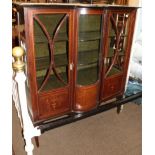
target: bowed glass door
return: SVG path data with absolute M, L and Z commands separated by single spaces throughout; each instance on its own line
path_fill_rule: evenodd
M 77 44 L 78 42 L 77 57 L 77 78 L 76 83 L 77 87 L 76 95 L 77 99 L 76 102 L 78 102 L 77 107 L 79 107 L 79 109 L 83 109 L 90 108 L 97 105 L 98 99 L 98 94 L 99 82 L 100 62 L 99 60 L 100 56 L 101 42 L 102 30 L 101 32 L 102 26 L 102 15 L 101 11 L 95 11 L 87 9 L 82 9 L 79 11 L 78 18 L 78 39 Z

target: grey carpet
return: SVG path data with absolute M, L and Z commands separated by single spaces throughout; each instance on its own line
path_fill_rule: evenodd
M 87 118 L 83 120 L 54 129 L 49 131 L 45 133 L 39 137 L 40 144 L 39 148 L 34 147 L 34 155 L 142 155 L 142 149 L 141 147 L 142 143 L 142 136 L 141 138 L 142 130 L 142 116 L 141 118 L 142 110 L 142 106 L 131 103 L 125 105 L 123 112 L 118 115 L 116 112 L 116 109 L 112 109 L 106 112 Z M 13 129 L 12 133 L 13 137 L 13 147 L 16 155 L 26 155 L 24 148 L 24 142 L 22 138 L 21 130 L 18 117 L 15 109 L 13 105 Z M 35 146 L 35 144 L 33 138 L 33 142 Z

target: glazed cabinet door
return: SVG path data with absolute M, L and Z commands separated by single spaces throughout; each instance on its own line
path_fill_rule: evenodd
M 76 67 L 76 75 L 75 86 L 76 84 L 75 91 L 75 99 L 74 110 L 79 111 L 86 111 L 96 107 L 99 100 L 99 89 L 100 79 L 99 81 L 100 73 L 100 67 L 101 41 L 102 35 L 103 11 L 101 10 L 96 10 L 84 8 L 82 8 L 77 10 L 77 24 L 76 39 L 77 37 L 76 44 L 77 42 L 76 49 L 77 49 L 76 54 L 76 63 L 75 61 Z
M 37 120 L 40 120 L 64 114 L 71 110 L 71 95 L 72 89 L 71 85 L 72 69 L 69 64 L 72 64 L 72 40 L 71 42 L 72 34 L 72 11 L 68 9 L 67 10 L 63 9 L 31 9 L 27 11 L 27 15 L 30 25 L 31 23 L 31 29 L 29 26 L 27 36 L 30 36 L 28 56 L 29 68 L 30 76 L 31 87 L 33 103 L 33 111 L 35 111 Z
M 112 10 L 108 12 L 106 22 L 107 20 L 106 31 L 104 35 L 105 40 L 104 43 L 104 62 L 103 60 L 104 65 L 103 66 L 102 81 L 101 100 L 105 100 L 109 98 L 114 97 L 118 95 L 122 95 L 124 90 L 129 60 L 133 33 L 134 26 L 135 20 L 135 10 L 129 9 L 123 10 L 119 10 L 115 9 L 117 10 Z

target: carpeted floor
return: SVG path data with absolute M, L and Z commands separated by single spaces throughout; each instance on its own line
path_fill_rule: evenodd
M 54 129 L 44 133 L 44 134 L 39 137 L 40 144 L 39 148 L 34 147 L 34 155 L 141 155 L 142 153 L 142 135 L 141 137 L 142 131 L 142 116 L 141 118 L 142 110 L 142 106 L 132 103 L 125 105 L 123 112 L 118 115 L 116 112 L 116 109 L 112 109 L 106 112 L 87 118 L 83 120 Z M 15 155 L 26 155 L 24 148 L 24 142 L 22 138 L 21 130 L 18 117 L 15 109 L 13 105 L 13 129 L 12 133 L 13 137 L 13 146 Z

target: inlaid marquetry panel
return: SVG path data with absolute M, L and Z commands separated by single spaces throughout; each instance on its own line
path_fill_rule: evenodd
M 96 84 L 84 87 L 76 87 L 76 102 L 75 107 L 76 111 L 86 111 L 91 109 L 95 107 L 96 107 L 98 100 L 98 93 L 99 83 L 96 83 Z
M 69 98 L 69 94 L 68 89 L 63 89 L 65 90 L 59 90 L 59 92 L 55 91 L 51 92 L 52 93 L 43 94 L 39 94 L 38 100 L 39 104 L 39 114 L 40 118 L 44 118 L 60 114 L 62 114 L 70 110 Z
M 123 78 L 123 75 L 118 75 L 118 76 L 110 78 L 105 79 L 104 86 L 103 91 L 104 89 L 103 94 L 103 98 L 105 99 L 115 95 L 121 92 L 121 86 Z

